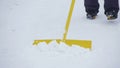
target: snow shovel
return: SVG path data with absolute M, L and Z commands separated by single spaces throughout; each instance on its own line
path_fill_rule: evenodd
M 61 41 L 62 42 L 68 45 L 69 46 L 75 45 L 78 46 L 91 49 L 91 44 L 92 44 L 91 40 L 79 40 L 67 39 L 67 35 L 70 23 L 72 15 L 73 9 L 74 9 L 75 1 L 76 0 L 72 0 L 72 1 L 69 12 L 68 17 L 66 21 L 65 32 L 63 36 L 63 39 L 48 39 L 38 40 L 34 40 L 33 46 L 34 45 L 38 45 L 39 43 L 46 42 L 44 43 L 48 44 L 52 41 L 56 40 L 56 41 L 59 45 Z

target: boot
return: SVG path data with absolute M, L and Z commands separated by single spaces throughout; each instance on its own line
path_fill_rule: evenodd
M 108 20 L 112 20 L 117 19 L 118 15 L 116 11 L 114 10 L 112 11 L 105 12 L 105 16 L 106 15 Z

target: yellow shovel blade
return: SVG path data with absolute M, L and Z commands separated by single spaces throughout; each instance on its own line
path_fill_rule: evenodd
M 91 49 L 92 41 L 90 40 L 73 40 L 69 39 L 65 40 L 57 39 L 49 39 L 47 40 L 35 40 L 33 44 L 34 45 L 38 45 L 39 43 L 46 42 L 44 43 L 48 44 L 52 41 L 56 40 L 57 43 L 60 44 L 60 42 L 63 42 L 69 46 L 75 45 L 78 46 Z

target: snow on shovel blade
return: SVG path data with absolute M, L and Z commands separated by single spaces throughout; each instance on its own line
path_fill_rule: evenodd
M 58 39 L 50 39 L 46 40 L 35 40 L 33 44 L 34 45 L 38 45 L 40 43 L 46 42 L 44 43 L 48 44 L 53 41 L 56 40 L 56 41 L 59 45 L 61 41 L 62 42 L 69 46 L 75 45 L 78 46 L 91 49 L 92 41 L 90 40 L 76 40 L 68 39 L 64 40 Z

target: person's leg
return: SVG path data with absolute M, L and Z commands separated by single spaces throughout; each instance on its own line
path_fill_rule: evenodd
M 104 5 L 105 13 L 108 17 L 108 15 L 113 15 L 114 18 L 117 18 L 118 13 L 119 9 L 119 1 L 117 0 L 104 0 Z
M 85 9 L 87 13 L 90 13 L 97 12 L 98 14 L 99 10 L 99 5 L 98 0 L 84 0 Z
M 99 11 L 99 5 L 98 0 L 84 0 L 84 2 L 85 10 L 87 14 L 87 18 L 92 19 L 94 19 L 97 14 Z

